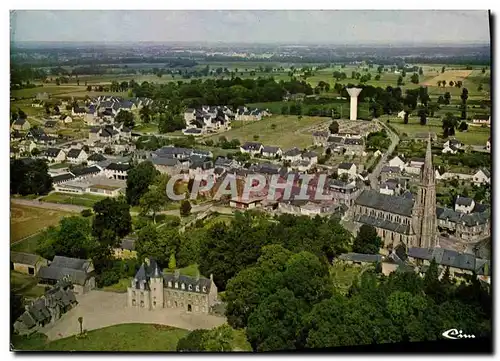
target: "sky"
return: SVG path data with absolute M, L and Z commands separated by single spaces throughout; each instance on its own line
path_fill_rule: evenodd
M 69 10 L 16 10 L 11 12 L 11 41 L 119 42 L 157 41 L 162 42 L 211 42 L 278 43 L 381 44 L 439 44 L 490 43 L 488 11 L 457 11 L 453 10 L 397 11 L 325 10 L 303 11 L 208 10 L 204 11 L 190 10 L 124 10 L 102 10 L 98 11 L 88 10 L 73 11 Z

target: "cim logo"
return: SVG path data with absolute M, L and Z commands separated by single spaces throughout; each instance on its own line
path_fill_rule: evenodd
M 451 329 L 442 333 L 442 337 L 443 336 L 449 339 L 453 339 L 457 340 L 458 339 L 471 338 L 475 338 L 475 335 L 471 335 L 463 334 L 462 330 L 452 329 Z

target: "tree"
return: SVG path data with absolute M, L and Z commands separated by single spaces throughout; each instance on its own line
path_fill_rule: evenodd
M 41 154 L 41 151 L 37 148 L 33 148 L 31 152 L 31 155 L 34 157 L 36 157 Z
M 92 226 L 92 235 L 100 242 L 100 256 L 106 256 L 111 249 L 117 247 L 120 240 L 128 234 L 132 229 L 132 224 L 130 212 L 130 208 L 123 197 L 115 199 L 107 198 L 94 204 L 93 208 L 95 215 Z
M 419 75 L 422 76 L 423 74 L 423 69 L 421 66 L 419 69 Z
M 443 66 L 441 70 L 441 73 L 444 73 L 445 71 L 445 66 Z
M 404 124 L 408 124 L 409 120 L 409 111 L 407 110 L 405 110 L 404 119 Z
M 461 96 L 462 104 L 461 119 L 464 120 L 467 118 L 467 106 L 468 92 L 467 88 L 464 88 L 463 87 Z
M 339 126 L 338 122 L 334 120 L 334 122 L 333 120 L 329 126 L 329 130 L 331 134 L 337 134 L 339 131 Z
M 424 108 L 423 108 L 418 111 L 418 115 L 420 118 L 420 125 L 426 125 L 427 121 L 427 114 L 428 114 L 426 109 Z
M 46 194 L 52 190 L 52 178 L 48 172 L 48 166 L 46 161 L 41 159 L 36 159 L 29 163 L 25 163 L 23 160 L 15 159 L 10 162 L 10 188 L 11 194 L 29 195 L 30 194 L 41 195 Z
M 176 349 L 179 352 L 193 352 L 206 351 L 204 343 L 205 337 L 209 330 L 196 329 L 189 333 L 178 341 Z
M 397 86 L 402 86 L 403 84 L 403 77 L 401 76 L 399 76 L 397 82 Z
M 89 84 L 86 88 L 87 92 L 93 91 L 92 90 L 92 86 L 90 85 Z
M 462 132 L 467 131 L 468 129 L 468 124 L 464 121 L 462 121 L 459 126 L 459 130 Z
M 191 207 L 192 209 L 190 202 L 187 200 L 183 200 L 181 203 L 180 212 L 181 216 L 185 217 L 189 215 L 190 215 L 191 211 Z
M 418 84 L 419 82 L 419 77 L 417 73 L 414 73 L 411 78 L 411 82 L 415 84 Z
M 25 112 L 19 108 L 18 109 L 17 114 L 18 112 L 18 118 L 21 119 L 27 119 L 27 116 Z
M 176 269 L 176 262 L 175 253 L 173 252 L 171 252 L 169 260 L 168 267 L 169 269 L 174 270 Z
M 115 122 L 119 123 L 123 123 L 124 126 L 131 128 L 135 125 L 133 113 L 128 111 L 123 110 L 118 112 L 118 113 L 115 117 Z
M 458 118 L 453 115 L 453 114 L 449 112 L 447 113 L 446 113 L 442 120 L 443 135 L 446 137 L 451 136 L 455 134 L 455 129 L 458 125 Z
M 161 189 L 155 185 L 151 185 L 146 193 L 141 196 L 139 203 L 141 210 L 141 214 L 147 215 L 151 212 L 153 216 L 153 223 L 156 224 L 156 215 L 162 208 L 165 203 L 165 188 Z
M 367 225 L 362 225 L 359 230 L 353 244 L 353 251 L 357 253 L 372 254 L 378 254 L 381 247 L 382 247 L 383 243 L 381 239 L 377 234 L 376 230 L 373 226 Z
M 265 299 L 249 317 L 248 326 L 246 331 L 247 337 L 254 351 L 289 350 L 296 349 L 296 334 L 301 322 L 301 318 L 306 312 L 306 306 L 303 301 L 297 299 L 291 291 L 287 289 L 280 289 L 274 294 Z
M 379 81 L 381 78 L 382 77 L 378 74 L 377 74 L 374 79 L 374 80 Z
M 450 92 L 445 92 L 444 96 L 445 104 L 448 105 L 450 104 L 451 96 Z
M 404 68 L 401 73 L 401 75 L 404 79 L 406 76 L 406 72 Z
M 151 118 L 151 111 L 149 107 L 150 106 L 143 106 L 140 111 L 140 116 L 141 120 L 145 123 L 149 123 Z
M 83 317 L 79 316 L 81 317 L 78 317 L 78 320 L 80 328 L 80 335 L 84 334 L 83 333 Z
M 149 186 L 152 185 L 155 178 L 159 173 L 155 168 L 151 161 L 144 161 L 139 164 L 128 171 L 126 194 L 127 201 L 131 205 L 138 205 L 142 196 L 149 190 Z

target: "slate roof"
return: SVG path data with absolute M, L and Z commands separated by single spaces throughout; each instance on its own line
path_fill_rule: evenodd
M 314 137 L 327 137 L 331 134 L 327 131 L 316 131 L 312 133 Z
M 374 263 L 381 262 L 382 260 L 382 256 L 377 254 L 377 255 L 370 254 L 354 253 L 347 253 L 345 254 L 341 254 L 338 258 L 342 260 L 357 262 Z
M 198 128 L 191 128 L 184 130 L 184 133 L 191 134 L 201 134 L 202 132 L 202 130 Z
M 382 166 L 381 172 L 386 173 L 400 173 L 401 171 L 401 169 L 399 167 L 395 166 L 384 166 L 383 168 Z
M 488 178 L 491 177 L 491 174 L 489 170 L 485 168 L 482 168 L 481 170 Z
M 66 275 L 70 278 L 73 283 L 80 285 L 84 285 L 88 275 L 85 271 L 80 270 L 71 268 L 60 267 L 52 266 L 52 265 L 47 267 L 45 266 L 41 267 L 38 272 L 37 277 L 43 279 L 58 280 L 62 280 Z
M 476 212 L 467 214 L 460 212 L 447 208 L 436 207 L 436 213 L 438 220 L 449 221 L 453 223 L 462 223 L 470 227 L 474 226 L 477 224 L 483 225 L 489 221 L 491 217 L 489 208 L 482 212 Z
M 127 237 L 123 238 L 120 244 L 120 248 L 123 249 L 125 249 L 130 251 L 134 251 L 135 249 L 135 245 L 136 239 L 130 237 Z
M 10 255 L 10 259 L 12 263 L 16 263 L 28 265 L 36 265 L 37 262 L 42 259 L 39 255 L 29 253 L 17 252 L 12 252 L 11 250 Z
M 413 206 L 413 200 L 404 197 L 398 196 L 393 196 L 380 193 L 374 190 L 364 190 L 355 201 L 355 205 L 365 206 L 371 208 L 405 216 L 410 217 L 412 212 Z
M 57 157 L 62 150 L 58 148 L 49 148 L 44 151 L 45 156 L 53 158 Z
M 55 256 L 53 260 L 50 264 L 51 267 L 60 267 L 73 269 L 78 270 L 87 270 L 90 264 L 90 261 L 85 259 L 81 259 L 62 256 Z
M 154 154 L 158 156 L 165 155 L 182 155 L 187 156 L 191 155 L 192 151 L 191 149 L 175 147 L 164 147 L 155 151 Z
M 344 140 L 344 144 L 347 145 L 361 145 L 363 144 L 363 140 L 362 139 L 354 138 L 347 138 Z
M 149 283 L 150 278 L 155 278 L 162 277 L 162 272 L 156 262 L 153 258 L 149 257 L 146 261 L 142 263 L 134 278 L 135 284 L 135 288 L 140 289 L 141 282 L 144 282 L 144 288 L 149 290 Z
M 267 153 L 276 154 L 280 148 L 281 147 L 273 146 L 264 146 L 262 151 L 263 153 Z
M 260 149 L 262 145 L 261 143 L 255 142 L 245 142 L 241 147 L 246 150 L 251 151 L 256 151 Z
M 93 153 L 95 154 L 91 154 L 88 158 L 88 160 L 93 161 L 102 161 L 106 160 L 106 157 L 103 155 L 99 153 Z
M 304 158 L 306 158 L 310 159 L 318 156 L 317 153 L 316 153 L 312 151 L 307 151 L 302 154 L 303 159 Z
M 408 256 L 413 258 L 431 261 L 433 258 L 438 265 L 452 267 L 472 271 L 477 269 L 476 262 L 479 263 L 479 268 L 483 267 L 489 261 L 485 260 L 477 261 L 476 257 L 472 254 L 465 253 L 461 253 L 451 250 L 440 248 L 428 248 L 410 247 L 408 251 Z
M 455 203 L 458 205 L 463 206 L 471 206 L 474 200 L 472 198 L 464 197 L 457 196 Z
M 50 128 L 52 128 L 56 126 L 57 122 L 52 120 L 49 120 L 45 122 L 44 126 Z
M 16 125 L 20 125 L 20 126 L 24 125 L 27 121 L 27 120 L 23 118 L 19 118 L 15 120 L 14 123 Z
M 283 153 L 283 156 L 292 157 L 296 156 L 301 154 L 301 152 L 298 148 L 294 147 L 295 148 L 290 149 Z
M 129 164 L 127 163 L 111 163 L 105 168 L 108 170 L 112 170 L 124 172 L 128 171 L 131 168 Z
M 398 233 L 408 235 L 410 231 L 410 226 L 404 224 L 393 222 L 387 220 L 366 215 L 354 215 L 354 221 L 364 224 L 371 225 L 371 226 L 388 230 Z
M 79 168 L 72 170 L 72 172 L 75 176 L 76 177 L 84 176 L 86 175 L 93 174 L 101 172 L 101 168 L 98 167 L 94 165 L 94 166 L 87 167 L 83 168 Z
M 69 150 L 67 154 L 67 158 L 78 158 L 78 157 L 82 151 L 82 149 L 77 149 L 73 148 Z
M 169 166 L 175 166 L 180 164 L 179 160 L 175 158 L 159 157 L 156 157 L 152 158 L 152 163 L 156 165 Z
M 342 163 L 340 163 L 338 167 L 339 169 L 343 169 L 348 170 L 354 165 L 354 163 L 346 162 Z
M 52 176 L 53 183 L 55 184 L 66 181 L 74 179 L 76 177 L 71 173 L 63 173 L 65 174 L 55 175 L 57 176 Z

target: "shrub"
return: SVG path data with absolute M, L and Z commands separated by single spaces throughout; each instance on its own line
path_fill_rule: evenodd
M 84 217 L 90 217 L 93 213 L 91 209 L 85 209 L 81 211 L 81 215 Z

